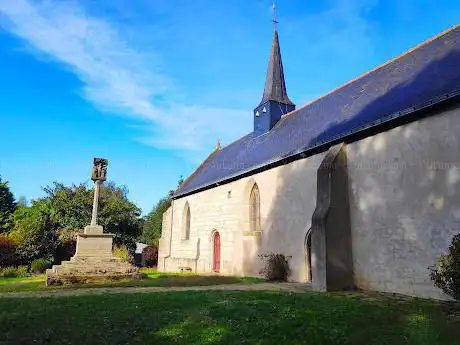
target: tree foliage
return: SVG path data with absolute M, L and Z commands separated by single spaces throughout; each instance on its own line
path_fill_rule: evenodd
M 73 256 L 75 250 L 76 236 L 90 223 L 93 203 L 93 187 L 83 183 L 69 186 L 56 182 L 44 188 L 45 196 L 28 204 L 24 197 L 16 204 L 6 182 L 0 184 L 0 233 L 6 232 L 2 238 L 0 252 L 8 265 L 29 264 L 36 259 L 50 260 L 56 264 Z M 136 239 L 140 238 L 143 242 L 156 245 L 161 235 L 163 214 L 171 204 L 170 198 L 166 197 L 160 200 L 146 217 L 141 218 L 141 210 L 127 198 L 127 189 L 123 186 L 117 186 L 112 182 L 101 185 L 100 191 L 98 213 L 98 224 L 103 226 L 105 232 L 114 234 L 114 244 L 121 248 L 125 248 L 132 259 L 136 248 Z M 184 180 L 180 179 L 179 184 Z
M 18 208 L 14 214 L 14 228 L 10 235 L 14 239 L 17 244 L 17 253 L 23 262 L 30 262 L 41 257 L 52 259 L 59 244 L 58 240 L 59 236 L 58 232 L 59 227 L 54 218 L 54 212 L 50 200 L 46 199 L 41 199 L 32 203 L 31 207 Z
M 51 268 L 52 264 L 52 262 L 48 259 L 44 258 L 40 258 L 31 262 L 30 267 L 30 272 L 38 274 L 43 273 L 47 270 L 45 269 Z
M 0 267 L 16 266 L 19 262 L 18 257 L 16 251 L 16 244 L 12 238 L 6 234 L 0 234 Z
M 150 244 L 157 246 L 159 238 L 161 237 L 162 230 L 162 226 L 163 214 L 170 206 L 171 202 L 170 198 L 166 197 L 159 201 L 147 215 L 144 221 L 142 234 L 139 240 L 143 243 Z
M 170 189 L 168 195 L 159 200 L 149 213 L 144 217 L 144 221 L 142 229 L 142 233 L 140 237 L 139 236 L 139 241 L 146 244 L 151 244 L 157 247 L 160 236 L 161 238 L 162 228 L 163 214 L 171 205 L 171 199 L 170 195 L 175 191 Z M 184 180 L 181 175 L 177 184 L 177 189 L 183 184 Z
M 125 186 L 117 186 L 112 182 L 100 186 L 100 191 L 98 211 L 98 224 L 104 226 L 104 231 L 109 233 L 120 234 L 136 237 L 141 233 L 141 224 L 140 217 L 141 211 L 135 204 L 128 200 L 127 195 L 128 192 Z M 86 184 L 73 185 L 69 187 L 56 182 L 51 186 L 44 188 L 47 195 L 55 212 L 55 220 L 62 228 L 71 229 L 82 229 L 89 224 L 91 218 L 93 199 L 93 189 L 88 188 Z
M 452 242 L 449 248 L 447 255 L 442 255 L 438 260 L 435 266 L 430 267 L 430 276 L 433 281 L 435 286 L 441 289 L 445 293 L 457 300 L 460 300 L 460 234 L 453 237 Z
M 8 186 L 8 182 L 2 182 L 1 177 L 0 178 L 0 233 L 8 232 L 12 228 L 13 224 L 13 220 L 12 215 L 16 207 L 16 203 L 15 202 L 14 197 Z
M 29 207 L 23 206 L 17 208 L 13 215 L 14 226 L 10 234 L 11 239 L 16 243 L 16 253 L 22 263 L 29 263 L 34 260 L 42 258 L 49 259 L 54 262 L 58 262 L 69 259 L 75 253 L 75 242 L 77 234 L 82 231 L 84 227 L 90 224 L 94 191 L 85 184 L 67 186 L 56 182 L 52 185 L 44 188 L 46 196 L 33 202 Z M 126 187 L 117 187 L 113 182 L 101 186 L 99 202 L 98 224 L 103 226 L 105 232 L 115 233 L 114 244 L 124 245 L 133 256 L 135 249 L 135 239 L 141 232 L 141 226 L 140 209 L 133 203 L 128 200 Z

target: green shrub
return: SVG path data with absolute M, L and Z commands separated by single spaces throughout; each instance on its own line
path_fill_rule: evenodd
M 262 254 L 258 256 L 264 261 L 264 266 L 260 272 L 267 280 L 272 281 L 286 281 L 291 271 L 289 265 L 288 260 L 284 254 L 277 254 L 272 253 L 268 254 Z
M 67 261 L 74 256 L 76 249 L 76 243 L 78 234 L 83 232 L 82 230 L 68 229 L 61 229 L 59 232 L 59 242 L 55 252 L 53 254 L 54 263 L 59 264 L 63 261 Z
M 128 250 L 125 245 L 114 245 L 113 250 L 113 255 L 119 258 L 124 262 L 130 262 L 130 255 Z
M 128 252 L 129 257 L 129 261 L 130 263 L 134 263 L 135 262 L 134 257 L 135 257 L 136 245 L 136 241 L 132 236 L 124 234 L 116 233 L 114 233 L 113 243 L 114 245 L 120 247 L 118 248 L 125 247 Z
M 50 268 L 52 264 L 53 263 L 49 260 L 45 258 L 42 258 L 32 261 L 31 266 L 31 272 L 36 273 L 44 273 L 46 269 Z
M 0 274 L 1 276 L 6 278 L 17 277 L 17 269 L 18 268 L 10 266 L 12 267 L 5 267 L 1 269 Z
M 17 268 L 18 277 L 24 277 L 29 276 L 28 266 L 22 265 Z
M 457 300 L 460 300 L 460 234 L 453 237 L 452 242 L 449 248 L 447 255 L 442 255 L 438 260 L 435 266 L 430 267 L 430 277 L 433 281 L 435 286 L 441 289 L 445 293 Z
M 16 267 L 10 266 L 12 267 L 8 267 L 1 269 L 0 273 L 0 277 L 1 276 L 8 278 L 19 277 L 24 277 L 28 276 L 28 267 L 26 266 L 22 266 Z

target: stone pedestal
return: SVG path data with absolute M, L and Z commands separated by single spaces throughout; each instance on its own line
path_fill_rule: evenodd
M 84 234 L 103 234 L 103 227 L 99 225 L 89 225 L 84 228 Z
M 138 268 L 120 260 L 120 258 L 113 256 L 112 252 L 113 234 L 104 234 L 102 226 L 86 226 L 83 234 L 78 235 L 75 255 L 68 261 L 64 261 L 59 265 L 55 265 L 46 272 L 47 276 L 47 285 L 77 283 L 83 283 L 97 281 L 122 279 L 127 278 L 139 278 Z

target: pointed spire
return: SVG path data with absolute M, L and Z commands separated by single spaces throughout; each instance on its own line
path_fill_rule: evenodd
M 216 151 L 221 150 L 221 143 L 219 138 L 217 138 L 216 148 L 215 149 Z
M 273 38 L 271 53 L 267 73 L 264 91 L 262 100 L 260 104 L 262 104 L 269 100 L 289 105 L 294 105 L 292 101 L 288 98 L 285 82 L 284 73 L 281 55 L 279 42 L 278 33 L 276 29 L 276 15 L 274 15 L 274 22 L 275 28 Z
M 269 63 L 266 78 L 265 86 L 262 100 L 258 106 L 254 109 L 254 127 L 253 131 L 255 137 L 267 133 L 276 125 L 283 115 L 295 110 L 295 105 L 289 98 L 287 94 L 280 48 L 277 27 L 277 20 L 275 4 L 273 0 L 273 22 L 274 28 L 273 39 Z

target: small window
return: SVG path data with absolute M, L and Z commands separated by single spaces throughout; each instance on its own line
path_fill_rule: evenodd
M 187 202 L 185 209 L 184 216 L 184 224 L 183 239 L 185 240 L 189 240 L 190 238 L 190 223 L 191 217 L 190 208 Z
M 250 194 L 249 205 L 249 219 L 250 231 L 253 232 L 261 231 L 260 224 L 260 197 L 259 190 L 257 184 L 254 184 Z

